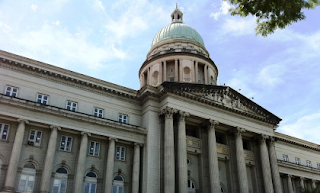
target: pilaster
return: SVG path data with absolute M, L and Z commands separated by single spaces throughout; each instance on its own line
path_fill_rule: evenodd
M 272 182 L 270 165 L 268 152 L 266 144 L 266 140 L 270 137 L 269 136 L 262 134 L 261 134 L 259 138 L 260 146 L 260 154 L 262 166 L 262 170 L 264 183 L 265 192 L 269 193 L 273 193 L 274 191 Z
M 275 147 L 275 138 L 271 136 L 269 146 L 269 151 L 270 163 L 272 175 L 274 189 L 275 193 L 282 193 L 282 188 L 280 176 L 278 166 L 276 154 Z
M 115 147 L 115 142 L 119 140 L 115 138 L 109 138 L 109 146 L 107 156 L 107 165 L 106 170 L 105 187 L 105 193 L 112 193 L 112 189 L 113 175 L 114 165 Z

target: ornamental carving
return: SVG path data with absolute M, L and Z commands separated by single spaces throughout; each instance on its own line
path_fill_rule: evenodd
M 224 155 L 228 155 L 229 153 L 229 147 L 225 145 L 221 144 L 217 144 L 217 153 L 224 154 Z
M 184 122 L 186 117 L 190 116 L 190 114 L 186 112 L 182 111 L 180 111 L 178 112 L 179 116 L 179 121 L 180 121 Z
M 165 115 L 166 120 L 167 118 L 171 118 L 172 119 L 173 118 L 173 114 L 179 112 L 177 110 L 169 107 L 164 108 L 162 111 L 161 109 L 160 115 Z
M 246 160 L 252 160 L 253 161 L 254 160 L 254 156 L 252 151 L 244 150 L 244 156 Z
M 200 149 L 201 147 L 201 140 L 196 138 L 190 137 L 186 137 L 186 143 L 188 147 L 196 148 Z
M 241 137 L 241 134 L 245 132 L 246 130 L 244 128 L 236 127 L 235 132 L 234 133 L 236 137 Z
M 260 143 L 264 143 L 265 144 L 267 139 L 269 139 L 269 136 L 265 134 L 261 134 L 259 137 L 259 141 Z
M 208 122 L 208 129 L 215 129 L 215 126 L 220 124 L 219 123 L 219 122 L 215 120 L 209 119 Z

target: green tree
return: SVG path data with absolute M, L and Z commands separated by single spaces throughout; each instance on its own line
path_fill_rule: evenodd
M 315 9 L 316 6 L 320 5 L 320 0 L 225 0 L 229 2 L 234 6 L 228 11 L 231 11 L 231 15 L 238 15 L 242 17 L 245 17 L 251 14 L 256 17 L 257 26 L 255 27 L 256 35 L 260 34 L 265 37 L 273 33 L 277 28 L 283 29 L 288 26 L 292 24 L 293 22 L 297 22 L 306 18 L 302 10 L 305 9 Z
M 302 193 L 320 193 L 320 187 L 318 186 L 317 188 L 310 190 L 312 191 L 306 190 Z

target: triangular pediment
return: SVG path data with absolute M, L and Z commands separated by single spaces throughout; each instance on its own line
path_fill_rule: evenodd
M 198 101 L 216 106 L 221 108 L 248 116 L 274 124 L 278 124 L 281 120 L 281 119 L 259 105 L 251 100 L 244 96 L 240 93 L 230 87 L 226 86 L 205 85 L 201 84 L 179 83 L 169 82 L 165 82 L 161 85 L 169 92 L 172 92 Z

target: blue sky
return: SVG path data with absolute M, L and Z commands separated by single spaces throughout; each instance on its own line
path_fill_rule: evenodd
M 170 23 L 170 14 L 174 10 L 176 1 L 153 1 L 141 0 L 133 1 L 129 0 L 111 1 L 86 0 L 80 1 L 65 0 L 43 1 L 12 1 L 0 0 L 0 49 L 108 81 L 130 88 L 139 89 L 138 71 L 148 52 L 154 35 L 163 27 Z M 320 104 L 319 100 L 320 92 L 320 70 L 319 66 L 320 56 L 320 7 L 314 10 L 305 10 L 306 20 L 295 23 L 284 30 L 278 30 L 272 35 L 265 38 L 255 35 L 255 18 L 251 17 L 243 18 L 231 16 L 227 12 L 229 5 L 219 0 L 203 1 L 186 0 L 182 2 L 178 1 L 179 8 L 184 12 L 184 22 L 198 31 L 202 37 L 213 61 L 219 65 L 220 75 L 218 82 L 230 86 L 249 98 L 254 97 L 254 101 L 276 115 L 283 119 L 277 131 L 314 142 L 320 144 Z

